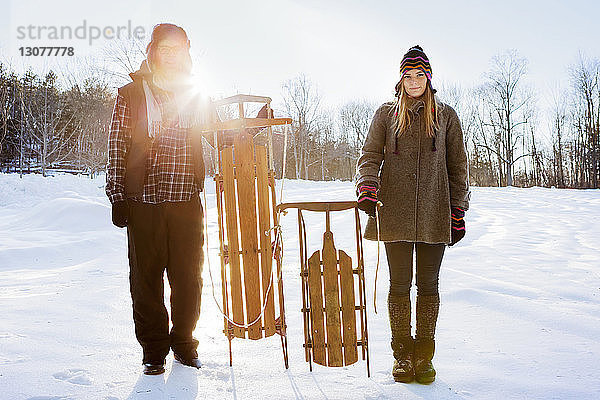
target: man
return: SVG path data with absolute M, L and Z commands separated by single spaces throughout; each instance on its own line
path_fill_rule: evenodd
M 204 165 L 200 137 L 193 128 L 214 120 L 214 108 L 194 95 L 190 82 L 191 59 L 189 53 L 190 42 L 184 29 L 171 24 L 160 24 L 155 27 L 146 50 L 147 56 L 139 70 L 130 75 L 133 81 L 119 89 L 110 128 L 106 192 L 112 204 L 112 220 L 117 227 L 127 227 L 131 291 L 136 336 L 143 349 L 144 374 L 163 374 L 166 355 L 173 349 L 175 360 L 185 365 L 200 368 L 197 351 L 198 341 L 191 336 L 199 317 L 202 283 L 203 247 L 203 210 L 199 195 L 204 183 Z M 165 269 L 171 289 L 171 317 L 172 327 L 169 332 L 169 316 L 164 303 L 164 285 L 163 276 Z

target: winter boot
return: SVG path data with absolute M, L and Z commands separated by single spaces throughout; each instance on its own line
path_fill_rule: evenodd
M 197 357 L 197 356 L 192 355 L 188 357 L 186 357 L 182 356 L 177 353 L 174 353 L 174 359 L 183 365 L 193 367 L 199 369 L 201 368 L 202 364 L 198 358 Z
M 399 296 L 388 294 L 388 309 L 392 336 L 391 345 L 395 359 L 392 371 L 392 374 L 396 382 L 408 383 L 413 381 L 414 377 L 413 360 L 414 340 L 411 335 L 411 304 L 409 294 Z
M 164 360 L 160 362 L 148 362 L 143 364 L 144 368 L 143 373 L 146 375 L 159 375 L 164 373 L 165 371 L 164 364 Z
M 439 306 L 440 304 L 439 295 L 417 295 L 416 320 L 416 337 L 414 351 L 414 368 L 416 381 L 423 384 L 429 384 L 435 380 L 436 372 L 433 366 L 432 361 L 435 350 L 435 334 L 436 324 L 439 312 Z

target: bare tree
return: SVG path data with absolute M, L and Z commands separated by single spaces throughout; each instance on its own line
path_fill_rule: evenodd
M 460 115 L 460 112 L 463 105 L 464 97 L 464 90 L 459 84 L 443 81 L 435 85 L 437 90 L 436 95 L 440 100 L 449 105 Z
M 95 77 L 91 77 L 84 81 L 82 86 L 75 85 L 64 93 L 66 109 L 73 114 L 72 125 L 78 127 L 71 148 L 71 159 L 76 165 L 78 170 L 87 171 L 92 178 L 98 171 L 104 169 L 106 162 L 106 151 L 112 106 L 114 99 L 106 83 Z
M 575 116 L 574 123 L 577 136 L 575 145 L 576 149 L 576 156 L 581 166 L 579 178 L 584 187 L 597 188 L 599 179 L 600 133 L 600 63 L 597 59 L 589 60 L 582 53 L 577 63 L 571 67 L 571 79 L 575 96 Z
M 340 126 L 343 138 L 347 138 L 348 142 L 356 149 L 360 149 L 366 138 L 375 109 L 375 105 L 365 99 L 361 100 L 348 102 L 341 107 L 339 112 L 340 122 Z
M 309 161 L 308 167 L 319 164 L 319 180 L 324 181 L 330 176 L 329 163 L 330 160 L 337 157 L 335 149 L 333 113 L 328 110 L 323 110 L 315 125 L 315 130 L 312 134 L 314 139 L 313 146 L 313 153 L 318 157 L 313 157 L 314 160 Z
M 344 163 L 348 163 L 348 169 L 350 173 L 349 179 L 352 179 L 356 163 L 362 146 L 366 138 L 375 110 L 375 105 L 364 99 L 362 100 L 348 102 L 342 106 L 339 111 L 339 128 L 341 135 L 341 142 L 346 143 L 347 152 L 344 158 Z
M 121 39 L 119 40 L 111 40 L 109 45 L 103 49 L 104 56 L 104 60 L 107 61 L 107 66 L 102 66 L 99 71 L 110 78 L 114 82 L 114 86 L 119 86 L 130 81 L 129 74 L 137 70 L 142 62 L 145 58 L 145 45 L 140 39 Z
M 526 73 L 527 60 L 519 56 L 515 50 L 510 50 L 493 57 L 491 67 L 487 75 L 487 81 L 483 87 L 483 98 L 488 104 L 488 111 L 484 125 L 491 128 L 497 145 L 493 147 L 479 143 L 497 156 L 500 168 L 500 174 L 506 176 L 506 186 L 513 186 L 513 171 L 515 163 L 520 159 L 531 155 L 524 152 L 517 154 L 520 144 L 518 139 L 522 139 L 523 131 L 517 129 L 520 125 L 524 125 L 527 121 L 524 115 L 524 106 L 532 100 L 532 94 L 523 87 L 523 78 Z
M 553 90 L 552 97 L 551 119 L 552 145 L 553 182 L 558 187 L 566 187 L 565 168 L 565 141 L 566 127 L 568 120 L 568 113 L 567 109 L 568 103 L 564 95 L 564 91 L 560 89 L 557 85 Z M 533 148 L 534 158 L 536 149 Z
M 12 87 L 12 83 L 2 63 L 0 63 L 0 154 L 2 154 L 4 142 L 8 136 L 9 131 L 8 130 L 9 117 L 14 101 L 14 91 Z
M 30 148 L 37 155 L 43 176 L 46 176 L 46 169 L 52 163 L 59 162 L 67 158 L 69 141 L 81 126 L 72 126 L 74 114 L 66 112 L 64 98 L 56 85 L 57 76 L 51 71 L 45 76 L 37 91 L 30 91 L 24 103 L 25 117 L 28 121 L 29 133 L 36 144 Z
M 457 83 L 442 82 L 436 86 L 437 90 L 436 95 L 440 100 L 453 108 L 456 112 L 460 119 L 467 151 L 467 157 L 470 165 L 471 156 L 475 151 L 475 143 L 476 131 L 478 123 L 477 113 L 479 112 L 478 105 L 478 100 L 475 89 L 466 90 Z
M 314 128 L 319 116 L 319 111 L 321 99 L 320 95 L 310 80 L 304 74 L 287 81 L 282 85 L 284 103 L 287 114 L 293 119 L 293 130 L 291 139 L 292 153 L 294 160 L 295 174 L 295 178 L 300 179 L 302 175 L 306 180 L 308 177 L 308 158 L 310 150 L 310 135 Z

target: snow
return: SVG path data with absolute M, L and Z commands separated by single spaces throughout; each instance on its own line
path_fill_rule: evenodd
M 229 367 L 228 343 L 222 332 L 223 323 L 214 302 L 208 267 L 205 263 L 202 312 L 196 333 L 203 367 L 197 371 L 175 362 L 170 354 L 164 376 L 144 376 L 141 372 L 141 350 L 134 335 L 129 287 L 125 230 L 110 225 L 110 206 L 104 194 L 104 179 L 65 175 L 44 178 L 34 175 L 0 174 L 0 397 L 4 399 L 289 399 L 600 399 L 600 241 L 600 190 L 563 190 L 540 188 L 473 188 L 471 207 L 466 216 L 467 235 L 456 247 L 446 249 L 440 279 L 442 305 L 438 325 L 435 364 L 439 378 L 430 386 L 394 383 L 390 371 L 393 360 L 389 346 L 390 332 L 386 307 L 388 271 L 382 247 L 377 295 L 378 315 L 372 310 L 377 243 L 365 241 L 371 378 L 367 378 L 365 361 L 344 368 L 327 368 L 314 365 L 312 374 L 304 360 L 296 215 L 294 210 L 282 218 L 284 240 L 284 280 L 290 369 L 285 371 L 279 336 L 257 341 L 233 340 L 233 367 Z M 354 190 L 351 182 L 284 181 L 284 201 L 353 200 Z M 207 179 L 208 252 L 215 282 L 215 297 L 221 299 L 214 183 Z M 332 225 L 336 246 L 354 255 L 353 213 L 345 211 L 332 215 Z M 309 232 L 309 253 L 321 247 L 324 215 L 306 212 L 305 217 Z

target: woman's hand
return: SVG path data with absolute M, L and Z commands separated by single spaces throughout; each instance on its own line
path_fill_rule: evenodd
M 451 242 L 448 246 L 452 246 L 463 238 L 466 232 L 464 218 L 465 212 L 462 208 L 458 207 L 451 207 L 452 228 L 451 233 Z
M 365 212 L 369 217 L 375 217 L 376 213 L 377 195 L 377 189 L 375 183 L 365 182 L 358 189 L 358 208 Z

